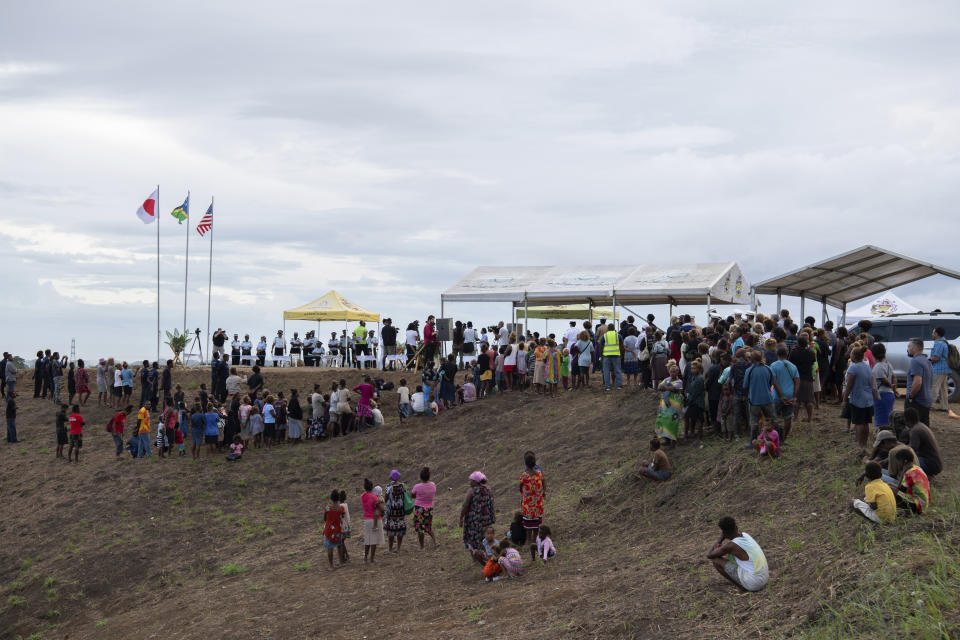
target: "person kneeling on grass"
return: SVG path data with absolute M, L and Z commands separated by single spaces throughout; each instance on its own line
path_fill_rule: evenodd
M 732 583 L 748 591 L 759 591 L 769 582 L 769 570 L 765 556 L 759 544 L 748 534 L 739 530 L 734 519 L 728 516 L 721 519 L 718 523 L 722 533 L 720 539 L 707 556 L 717 571 Z
M 492 548 L 493 553 L 487 560 L 482 569 L 482 575 L 485 581 L 486 582 L 499 581 L 501 572 L 502 570 L 499 561 L 499 557 L 500 549 L 499 545 L 494 545 Z
M 659 438 L 653 438 L 650 442 L 650 451 L 654 454 L 651 462 L 644 460 L 641 464 L 640 475 L 650 478 L 657 481 L 665 481 L 670 478 L 672 471 L 672 467 L 666 454 L 661 448 L 661 443 Z
M 873 522 L 880 524 L 885 523 L 892 523 L 896 517 L 896 502 L 892 490 L 882 479 L 882 470 L 879 464 L 875 462 L 868 462 L 865 466 L 865 476 L 869 481 L 864 488 L 864 500 L 854 499 L 851 506 L 854 510 Z

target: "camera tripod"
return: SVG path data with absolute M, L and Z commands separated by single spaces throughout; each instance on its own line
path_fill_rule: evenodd
M 190 346 L 184 357 L 186 360 L 186 354 L 192 353 L 193 348 L 196 347 L 197 348 L 201 363 L 203 362 L 202 343 L 200 339 L 201 332 L 200 329 L 196 329 L 195 332 L 193 341 Z M 185 360 L 184 365 L 185 367 Z

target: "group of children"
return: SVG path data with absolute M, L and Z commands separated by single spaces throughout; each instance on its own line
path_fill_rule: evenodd
M 524 564 L 520 549 L 527 544 L 529 534 L 523 523 L 522 513 L 518 511 L 508 529 L 498 541 L 493 525 L 484 529 L 483 548 L 473 551 L 474 560 L 483 566 L 482 575 L 486 582 L 498 581 L 504 575 L 509 578 L 520 577 Z M 541 524 L 534 540 L 530 541 L 531 562 L 535 562 L 538 558 L 543 562 L 547 562 L 555 557 L 557 552 L 552 540 L 550 527 Z

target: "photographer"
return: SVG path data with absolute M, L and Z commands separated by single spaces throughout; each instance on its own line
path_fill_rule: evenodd
M 219 354 L 221 358 L 225 355 L 225 351 L 224 346 L 228 336 L 222 328 L 218 328 L 212 337 L 213 349 L 213 354 Z

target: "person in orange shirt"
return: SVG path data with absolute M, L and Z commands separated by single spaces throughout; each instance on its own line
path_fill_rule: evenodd
M 138 412 L 137 416 L 138 420 L 138 441 L 139 445 L 137 457 L 140 458 L 150 457 L 152 453 L 149 440 L 150 438 L 150 416 L 149 411 L 146 406 L 142 406 Z

